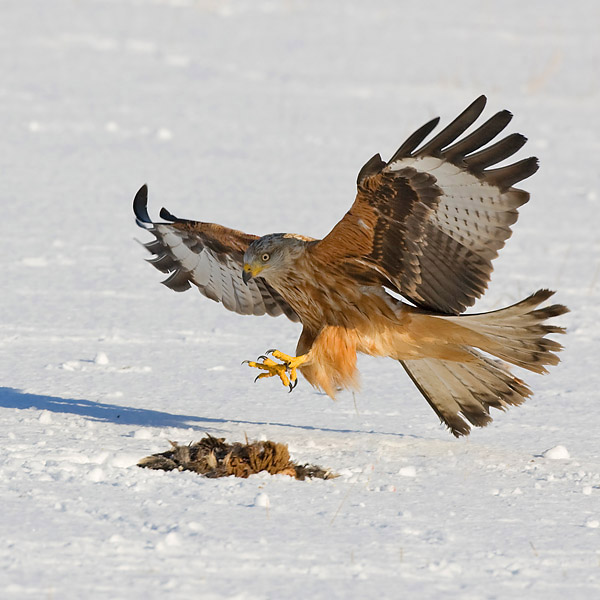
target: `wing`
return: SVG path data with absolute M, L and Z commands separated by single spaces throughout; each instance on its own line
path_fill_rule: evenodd
M 313 250 L 323 258 L 341 264 L 358 275 L 376 272 L 382 285 L 388 286 L 423 308 L 455 315 L 473 304 L 486 288 L 493 268 L 491 263 L 512 233 L 510 228 L 518 218 L 517 208 L 528 201 L 529 193 L 511 186 L 535 173 L 538 167 L 537 158 L 531 157 L 494 170 L 489 168 L 511 156 L 527 141 L 521 134 L 512 134 L 485 148 L 510 122 L 512 115 L 507 111 L 498 112 L 470 134 L 456 141 L 478 119 L 487 101 L 482 95 L 440 133 L 418 148 L 439 122 L 439 118 L 431 121 L 412 134 L 386 164 L 377 154 L 363 167 L 358 176 L 358 195 L 351 209 L 335 227 Z
M 147 211 L 147 186 L 143 185 L 136 195 L 133 206 L 137 224 L 154 235 L 155 240 L 143 245 L 155 256 L 147 261 L 159 270 L 171 275 L 162 283 L 175 291 L 182 292 L 195 285 L 203 295 L 222 304 L 229 310 L 245 315 L 260 315 L 267 314 L 274 316 L 284 314 L 293 321 L 299 321 L 298 316 L 282 297 L 262 278 L 254 278 L 246 284 L 242 281 L 243 256 L 247 246 L 258 237 L 215 224 L 179 219 L 163 208 L 160 215 L 168 223 L 152 223 Z

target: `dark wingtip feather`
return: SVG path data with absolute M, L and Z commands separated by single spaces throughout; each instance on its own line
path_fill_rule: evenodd
M 145 229 L 147 225 L 152 223 L 147 210 L 148 188 L 146 184 L 144 184 L 135 195 L 133 203 L 133 210 L 136 217 L 136 223 L 141 227 Z
M 180 220 L 166 209 L 166 208 L 162 207 L 159 214 L 160 218 L 170 222 L 176 222 Z
M 189 274 L 182 269 L 178 269 L 171 274 L 168 278 L 161 282 L 165 286 L 177 292 L 183 292 L 187 290 L 191 287 L 189 279 Z
M 391 164 L 397 160 L 411 156 L 416 147 L 429 135 L 438 124 L 440 120 L 440 117 L 436 117 L 423 125 L 411 135 L 407 139 L 394 154 L 390 159 L 387 164 Z
M 160 271 L 164 273 L 169 273 L 176 269 L 177 265 L 173 258 L 165 252 L 162 252 L 154 257 L 146 260 L 147 262 L 151 264 Z
M 464 162 L 473 173 L 480 173 L 485 169 L 508 158 L 517 152 L 526 143 L 527 138 L 521 134 L 514 132 L 491 146 L 465 157 Z
M 444 149 L 443 156 L 451 162 L 456 162 L 460 163 L 467 156 L 481 148 L 495 137 L 508 125 L 512 118 L 512 113 L 506 110 L 497 113 L 489 119 L 474 131 L 452 145 Z
M 381 158 L 380 154 L 375 154 L 361 169 L 357 177 L 357 184 L 359 185 L 367 178 L 377 174 L 381 171 L 382 168 L 386 166 L 386 164 Z
M 162 253 L 164 249 L 162 242 L 158 239 L 151 240 L 153 241 L 141 244 L 152 254 L 158 255 Z
M 495 169 L 485 170 L 482 173 L 484 181 L 489 184 L 498 186 L 504 192 L 515 184 L 533 175 L 539 168 L 539 161 L 537 157 L 530 157 L 507 166 Z
M 469 128 L 477 119 L 481 114 L 488 100 L 483 94 L 474 101 L 459 115 L 455 119 L 424 146 L 417 151 L 416 156 L 438 156 L 441 151 L 449 144 L 453 142 Z

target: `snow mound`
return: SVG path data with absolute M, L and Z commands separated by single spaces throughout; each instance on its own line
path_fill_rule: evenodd
M 545 458 L 553 460 L 564 460 L 570 458 L 570 454 L 565 446 L 561 445 L 557 445 L 543 452 L 542 455 Z

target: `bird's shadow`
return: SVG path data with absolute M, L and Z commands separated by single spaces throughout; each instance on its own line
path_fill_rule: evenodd
M 75 399 L 27 393 L 14 388 L 0 387 L 0 407 L 25 410 L 34 408 L 57 413 L 78 415 L 96 421 L 132 426 L 170 428 L 196 428 L 202 431 L 220 429 L 219 425 L 230 423 L 246 425 L 283 427 L 297 429 L 345 434 L 367 434 L 390 435 L 402 437 L 415 437 L 409 434 L 383 432 L 370 430 L 329 428 L 307 425 L 261 421 L 240 420 L 176 414 L 145 408 L 138 408 L 81 399 Z

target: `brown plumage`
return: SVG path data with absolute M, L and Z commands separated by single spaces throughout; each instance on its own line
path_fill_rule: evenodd
M 153 266 L 171 274 L 164 284 L 179 292 L 195 284 L 204 295 L 241 314 L 283 314 L 304 324 L 295 358 L 274 351 L 282 365 L 266 357 L 249 364 L 262 370 L 260 377 L 278 376 L 293 390 L 297 368 L 312 385 L 334 397 L 339 388 L 357 389 L 356 352 L 397 359 L 441 419 L 456 436 L 470 433 L 470 425 L 482 426 L 490 422 L 489 406 L 501 409 L 522 403 L 532 391 L 510 372 L 505 362 L 536 372 L 545 372 L 545 365 L 557 364 L 561 345 L 545 336 L 565 331 L 545 321 L 568 311 L 561 305 L 537 308 L 554 293 L 543 289 L 515 305 L 487 314 L 459 315 L 485 292 L 492 270 L 492 262 L 512 232 L 520 206 L 527 202 L 530 194 L 512 186 L 536 172 L 538 159 L 531 157 L 500 168 L 490 168 L 516 153 L 527 140 L 519 134 L 512 134 L 486 147 L 508 124 L 512 114 L 501 110 L 465 137 L 461 135 L 479 118 L 487 100 L 482 95 L 436 136 L 425 141 L 439 121 L 435 119 L 413 133 L 386 164 L 377 154 L 359 171 L 357 198 L 348 212 L 324 239 L 316 240 L 293 234 L 272 234 L 260 238 L 217 225 L 180 219 L 162 209 L 163 223 L 152 223 L 147 212 L 147 187 L 143 186 L 133 202 L 138 224 L 152 232 L 156 239 L 147 244 Z M 395 298 L 387 289 L 413 302 L 412 306 Z

